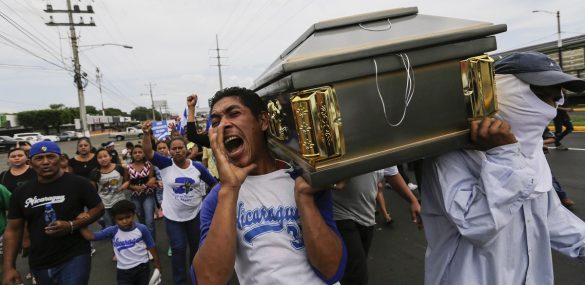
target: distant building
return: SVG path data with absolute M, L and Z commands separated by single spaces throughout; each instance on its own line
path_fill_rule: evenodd
M 0 128 L 12 128 L 20 126 L 16 114 L 0 114 Z

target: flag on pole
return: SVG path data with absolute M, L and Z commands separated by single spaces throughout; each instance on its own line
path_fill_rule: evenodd
M 187 110 L 185 107 L 183 114 L 177 124 L 177 129 L 178 133 L 182 136 L 185 136 L 186 131 L 187 119 Z

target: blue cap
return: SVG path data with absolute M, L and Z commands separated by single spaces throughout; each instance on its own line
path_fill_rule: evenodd
M 59 146 L 55 143 L 50 141 L 42 141 L 34 144 L 32 146 L 29 151 L 29 157 L 31 158 L 36 155 L 38 154 L 47 153 L 54 153 L 60 155 L 61 155 L 61 150 Z
M 568 90 L 575 92 L 580 92 L 585 90 L 585 81 L 574 76 L 564 73 L 558 64 L 553 60 L 544 54 L 537 52 L 518 52 L 505 57 L 495 62 L 494 66 L 496 74 L 513 74 L 519 79 L 529 84 L 539 86 L 546 86 L 559 85 Z

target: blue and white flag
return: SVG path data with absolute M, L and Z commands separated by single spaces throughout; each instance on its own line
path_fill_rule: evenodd
M 185 108 L 182 116 L 178 122 L 177 125 L 177 130 L 180 136 L 185 136 L 186 131 L 187 119 L 187 109 Z

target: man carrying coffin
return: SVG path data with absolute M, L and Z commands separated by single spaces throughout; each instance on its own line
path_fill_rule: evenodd
M 478 150 L 457 150 L 425 161 L 423 166 L 422 197 L 423 205 L 422 214 L 428 243 L 425 268 L 425 284 L 554 284 L 551 248 L 567 255 L 585 261 L 585 223 L 562 206 L 553 188 L 550 169 L 542 151 L 542 130 L 556 114 L 556 107 L 563 102 L 562 88 L 577 92 L 585 90 L 585 81 L 563 73 L 558 64 L 543 54 L 530 52 L 512 54 L 495 63 L 499 110 L 495 117 L 471 122 L 471 140 Z

